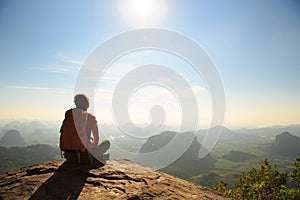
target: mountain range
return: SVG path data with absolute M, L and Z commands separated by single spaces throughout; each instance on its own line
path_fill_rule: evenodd
M 218 126 L 211 128 L 215 131 L 221 131 L 220 138 L 216 138 L 216 144 L 210 153 L 204 159 L 199 159 L 199 149 L 202 147 L 206 148 L 204 140 L 208 131 L 203 129 L 198 131 L 194 134 L 187 132 L 180 133 L 172 131 L 167 131 L 145 138 L 139 138 L 124 134 L 119 136 L 117 130 L 111 133 L 110 140 L 112 144 L 110 151 L 111 159 L 128 159 L 143 165 L 154 168 L 158 167 L 161 158 L 157 157 L 149 157 L 145 160 L 138 155 L 159 150 L 170 143 L 176 137 L 178 141 L 177 147 L 180 147 L 187 140 L 191 141 L 190 145 L 176 159 L 159 169 L 164 172 L 204 185 L 211 187 L 216 185 L 218 180 L 225 179 L 230 184 L 235 182 L 239 174 L 248 170 L 253 166 L 257 166 L 263 158 L 268 158 L 283 170 L 293 165 L 293 161 L 295 157 L 300 155 L 299 148 L 300 144 L 299 141 L 300 125 L 293 125 L 284 127 L 280 126 L 255 129 L 245 129 L 231 130 L 225 127 Z M 59 135 L 58 130 L 59 127 L 45 125 L 36 122 L 32 123 L 13 122 L 0 127 L 2 131 L 0 152 L 1 156 L 1 172 L 16 168 L 43 162 L 50 160 L 59 159 L 59 152 L 57 144 Z M 3 141 L 7 141 L 7 135 L 16 136 L 21 140 L 12 145 L 3 144 Z M 167 155 L 172 155 L 178 148 L 171 150 Z M 24 131 L 18 129 L 27 127 Z M 43 143 L 47 145 L 36 145 Z M 17 125 L 15 130 L 13 125 Z M 273 131 L 279 134 L 275 134 L 271 131 Z M 23 138 L 24 144 L 20 138 Z

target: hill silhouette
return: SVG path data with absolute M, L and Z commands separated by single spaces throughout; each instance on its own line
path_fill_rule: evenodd
M 194 138 L 191 145 L 188 148 L 178 159 L 169 165 L 161 169 L 160 170 L 169 174 L 182 178 L 186 179 L 192 176 L 208 172 L 214 168 L 214 160 L 210 152 L 204 159 L 200 159 L 198 155 L 202 145 L 197 141 L 197 137 L 191 133 L 179 133 L 170 131 L 166 131 L 158 135 L 153 136 L 149 138 L 145 144 L 140 148 L 140 153 L 145 153 L 155 151 L 165 146 L 176 136 L 178 136 L 180 140 L 185 140 L 188 138 Z M 156 162 L 159 162 L 154 158 L 151 160 L 139 160 L 139 163 L 151 167 L 155 167 Z
M 0 199 L 12 199 L 16 200 L 23 199 L 55 199 L 57 200 L 68 199 L 72 200 L 77 199 L 126 199 L 130 200 L 139 199 L 201 199 L 205 200 L 220 199 L 218 200 L 229 199 L 215 191 L 186 181 L 158 171 L 153 171 L 149 168 L 146 168 L 126 160 L 109 160 L 105 166 L 95 166 L 91 167 L 83 166 L 71 166 L 67 163 L 62 161 L 53 161 L 8 172 L 5 174 L 0 175 Z
M 7 130 L 2 137 L 0 141 L 0 146 L 10 147 L 13 146 L 21 146 L 25 144 L 25 142 L 20 133 L 18 130 L 13 129 L 11 130 Z
M 282 134 L 276 135 L 275 140 L 271 147 L 271 150 L 273 154 L 284 156 L 292 157 L 296 157 L 300 155 L 300 138 L 296 136 L 295 136 L 288 132 L 283 132 Z
M 8 123 L 7 123 L 1 127 L 0 128 L 0 137 L 4 136 L 5 132 L 9 131 L 10 130 L 15 130 L 21 133 L 21 135 L 24 140 L 26 145 L 39 144 L 48 144 L 54 146 L 58 145 L 57 144 L 58 138 L 58 127 L 61 126 L 59 122 L 56 126 L 56 123 L 43 123 L 39 121 L 27 121 L 23 122 L 19 121 L 12 121 Z

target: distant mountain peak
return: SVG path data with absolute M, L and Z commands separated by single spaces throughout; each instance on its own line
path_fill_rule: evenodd
M 223 126 L 218 125 L 216 126 L 215 126 L 209 129 L 212 130 L 215 134 L 220 133 L 223 135 L 231 135 L 236 134 L 235 132 Z
M 278 142 L 280 140 L 295 140 L 293 139 L 297 140 L 300 139 L 300 138 L 294 135 L 287 131 L 284 132 L 278 135 L 276 135 L 275 140 L 276 141 Z
M 19 131 L 15 129 L 10 129 L 12 130 L 7 130 L 2 137 L 0 141 L 0 145 L 3 146 L 9 147 L 10 146 L 20 146 L 25 144 L 24 140 L 21 135 Z
M 272 146 L 272 151 L 276 154 L 282 155 L 284 156 L 295 157 L 299 155 L 300 153 L 300 147 L 299 149 L 300 143 L 300 137 L 298 137 L 294 135 L 289 132 L 286 131 L 278 135 L 276 135 L 275 140 Z
M 281 133 L 280 135 L 285 136 L 291 136 L 294 137 L 292 136 L 296 137 L 295 136 L 291 134 L 292 133 L 286 131 L 286 132 Z

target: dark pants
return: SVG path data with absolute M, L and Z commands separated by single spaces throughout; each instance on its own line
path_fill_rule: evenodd
M 105 163 L 106 162 L 104 161 L 109 159 L 109 154 L 105 154 L 105 152 L 109 149 L 110 145 L 110 143 L 108 140 L 104 140 L 99 144 L 97 148 L 93 154 L 96 155 L 96 158 L 90 153 L 87 151 L 83 152 L 72 150 L 68 150 L 64 151 L 64 156 L 69 163 L 74 164 L 91 164 L 99 162 Z
M 64 157 L 66 158 L 67 162 L 68 162 L 72 164 L 88 164 L 93 163 L 94 159 L 91 154 L 87 153 L 89 152 L 82 153 L 79 151 L 75 151 L 72 153 L 71 154 L 68 150 L 68 152 L 64 152 Z

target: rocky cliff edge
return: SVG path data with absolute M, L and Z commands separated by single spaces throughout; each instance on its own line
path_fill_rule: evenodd
M 228 199 L 215 191 L 186 181 L 158 171 L 154 171 L 150 169 L 136 164 L 127 160 L 110 160 L 103 166 L 95 166 L 91 167 L 85 166 L 73 166 L 63 161 L 54 161 L 10 171 L 4 174 L 0 175 L 0 199 L 29 199 L 33 200 L 40 199 L 53 199 L 57 200 L 76 199 L 129 199 L 133 200 L 144 199 L 218 199 Z

